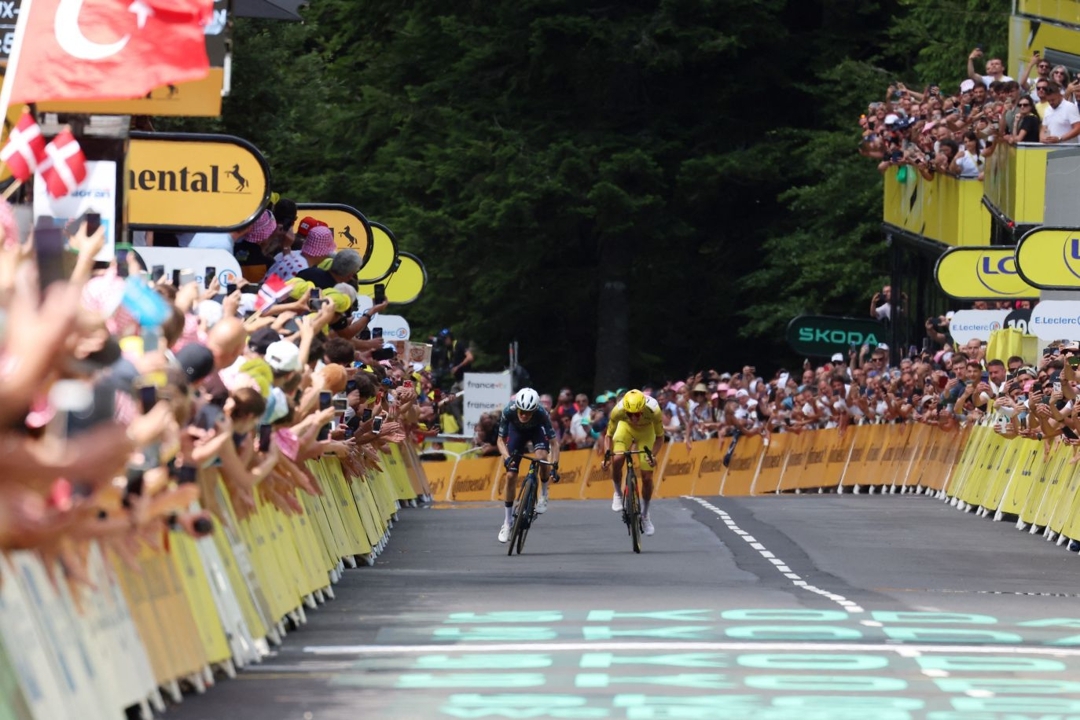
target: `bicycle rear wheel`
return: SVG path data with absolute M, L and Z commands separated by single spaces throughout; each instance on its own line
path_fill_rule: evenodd
M 625 496 L 626 500 L 629 504 L 628 514 L 629 530 L 632 542 L 632 548 L 635 553 L 641 553 L 641 528 L 640 503 L 637 491 L 636 483 L 636 479 L 632 470 L 627 476 Z
M 516 549 L 519 555 L 524 545 L 524 537 L 527 533 L 531 520 L 532 511 L 535 501 L 535 475 L 531 470 L 524 480 L 523 485 L 519 494 L 518 503 L 513 522 L 509 541 L 508 556 L 513 554 Z

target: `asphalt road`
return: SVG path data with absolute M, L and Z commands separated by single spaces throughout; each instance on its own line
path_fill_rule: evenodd
M 990 720 L 1027 717 L 1080 718 L 1080 558 L 1010 525 L 965 514 L 925 496 L 805 495 L 742 499 L 718 498 L 657 501 L 652 512 L 657 532 L 635 556 L 624 527 L 607 502 L 555 502 L 531 532 L 523 555 L 510 557 L 496 539 L 502 509 L 494 504 L 405 509 L 388 548 L 374 567 L 348 571 L 336 589 L 337 599 L 323 606 L 266 661 L 167 712 L 175 720 L 317 720 L 475 718 L 654 718 L 846 720 Z

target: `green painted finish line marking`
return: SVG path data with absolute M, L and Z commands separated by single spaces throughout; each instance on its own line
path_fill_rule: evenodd
M 473 643 L 467 644 L 305 646 L 302 652 L 318 656 L 386 654 L 404 655 L 421 654 L 501 652 L 584 652 L 651 651 L 700 652 L 790 652 L 833 653 L 840 652 L 863 653 L 881 652 L 909 656 L 919 653 L 1017 655 L 1031 655 L 1066 658 L 1080 656 L 1080 650 L 1060 647 L 1031 647 L 995 644 L 983 645 L 956 645 L 856 643 L 728 642 L 658 642 Z

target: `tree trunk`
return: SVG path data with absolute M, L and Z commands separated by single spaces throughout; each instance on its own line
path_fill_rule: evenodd
M 599 291 L 597 325 L 596 368 L 594 390 L 597 394 L 629 386 L 630 364 L 629 358 L 630 346 L 630 314 L 627 281 L 630 265 L 630 254 L 625 244 L 612 239 L 601 242 L 599 262 Z

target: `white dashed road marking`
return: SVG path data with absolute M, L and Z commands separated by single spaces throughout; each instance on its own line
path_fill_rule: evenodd
M 780 572 L 783 576 L 791 581 L 797 587 L 822 596 L 834 602 L 844 608 L 848 613 L 864 613 L 864 609 L 857 604 L 841 595 L 822 589 L 808 583 L 797 574 L 791 571 L 787 564 L 770 552 L 755 538 L 739 528 L 729 514 L 704 499 L 685 495 L 684 498 L 698 503 L 718 516 L 730 530 L 739 536 Z

